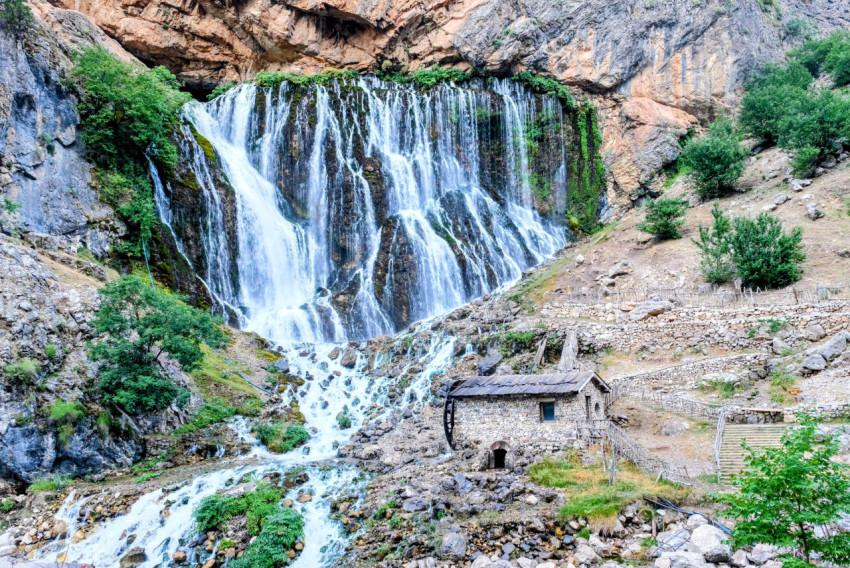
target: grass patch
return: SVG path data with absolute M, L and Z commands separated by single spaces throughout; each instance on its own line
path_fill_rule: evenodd
M 44 492 L 60 491 L 70 484 L 70 477 L 64 476 L 54 476 L 38 479 L 32 482 L 26 490 L 31 493 Z
M 309 438 L 309 434 L 303 426 L 298 424 L 288 424 L 282 421 L 275 422 L 254 425 L 253 431 L 257 436 L 261 443 L 267 447 L 270 451 L 277 453 L 285 453 L 306 442 Z
M 788 390 L 794 386 L 795 382 L 795 378 L 785 369 L 775 369 L 769 376 L 770 384 L 768 388 L 768 395 L 771 402 L 781 405 L 787 404 L 793 402 L 793 396 L 789 394 Z
M 231 417 L 236 413 L 235 409 L 220 398 L 213 398 L 205 403 L 189 423 L 176 430 L 176 434 L 181 434 L 193 432 Z
M 135 481 L 136 484 L 143 484 L 164 474 L 164 471 L 160 471 L 158 472 L 150 472 L 144 473 L 138 476 Z
M 563 489 L 566 503 L 559 512 L 560 519 L 569 520 L 579 517 L 587 518 L 589 522 L 596 526 L 604 527 L 614 525 L 620 509 L 644 497 L 663 497 L 675 502 L 681 502 L 689 496 L 689 490 L 663 481 L 658 483 L 629 463 L 621 464 L 614 485 L 609 485 L 607 473 L 602 469 L 601 464 L 587 467 L 582 465 L 577 456 L 562 460 L 548 458 L 542 462 L 534 465 L 528 471 L 529 477 L 537 484 Z
M 6 365 L 4 369 L 7 378 L 12 384 L 25 385 L 32 384 L 38 376 L 40 369 L 38 364 L 33 360 L 28 358 L 24 358 L 13 363 Z
M 204 400 L 210 402 L 215 399 L 219 399 L 229 406 L 234 407 L 238 410 L 244 407 L 248 411 L 245 415 L 253 415 L 251 408 L 255 411 L 262 405 L 262 401 L 257 397 L 257 389 L 240 377 L 238 372 L 250 377 L 250 372 L 247 368 L 231 367 L 223 357 L 202 343 L 201 347 L 204 357 L 198 368 L 193 370 L 191 374 L 194 383 Z M 256 401 L 247 402 L 251 399 Z
M 718 378 L 704 380 L 700 385 L 701 390 L 718 394 L 721 398 L 725 399 L 730 397 L 743 388 L 738 383 Z

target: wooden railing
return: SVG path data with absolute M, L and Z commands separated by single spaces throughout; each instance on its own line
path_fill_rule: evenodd
M 608 420 L 575 420 L 574 425 L 577 439 L 592 442 L 603 439 L 607 440 L 614 452 L 629 460 L 645 473 L 674 482 L 687 485 L 691 484 L 691 480 L 685 468 L 668 462 L 651 454 L 639 444 L 630 438 L 626 432 Z
M 720 480 L 721 472 L 720 457 L 722 445 L 723 431 L 724 433 L 726 418 L 726 410 L 725 408 L 720 411 L 718 418 L 715 441 L 714 448 L 716 471 L 717 469 L 718 483 Z

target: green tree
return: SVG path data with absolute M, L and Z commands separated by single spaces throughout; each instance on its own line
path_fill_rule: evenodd
M 637 225 L 638 230 L 652 234 L 661 240 L 668 239 L 678 239 L 682 237 L 680 230 L 685 223 L 684 218 L 685 213 L 688 208 L 688 203 L 680 198 L 658 198 L 647 203 L 646 208 L 645 220 Z
M 745 167 L 746 150 L 742 147 L 734 132 L 733 125 L 728 119 L 720 118 L 711 125 L 707 135 L 689 142 L 685 147 L 680 158 L 684 166 L 690 168 L 690 175 L 696 186 L 698 194 L 704 198 L 712 198 L 721 196 L 733 190 L 735 181 L 742 175 Z
M 168 136 L 179 120 L 179 109 L 192 98 L 189 94 L 179 91 L 180 83 L 164 66 L 148 69 L 122 62 L 102 47 L 91 47 L 74 55 L 74 66 L 70 73 L 70 81 L 79 93 L 78 111 L 81 119 L 81 134 L 90 155 L 98 167 L 96 183 L 102 199 L 114 207 L 129 227 L 133 238 L 148 238 L 157 222 L 149 173 L 148 156 L 152 156 L 167 172 L 172 170 L 177 161 L 178 151 Z M 140 255 L 141 244 L 137 242 L 119 251 L 132 255 Z
M 102 402 L 120 407 L 129 413 L 150 412 L 164 409 L 176 400 L 180 403 L 187 401 L 188 392 L 174 383 L 164 365 L 166 357 L 178 362 L 185 372 L 198 367 L 204 357 L 199 344 L 204 343 L 214 348 L 222 346 L 226 341 L 226 336 L 218 325 L 219 321 L 208 314 L 186 304 L 180 296 L 154 289 L 141 278 L 131 275 L 110 282 L 100 290 L 101 303 L 94 319 L 88 322 L 102 339 L 90 346 L 90 358 L 95 361 L 103 361 L 98 386 Z
M 806 96 L 781 109 L 786 114 L 777 124 L 779 145 L 789 149 L 818 148 L 822 155 L 839 148 L 840 142 L 850 131 L 850 95 L 846 92 L 827 89 L 817 89 L 806 93 Z
M 731 246 L 729 241 L 732 230 L 732 223 L 719 207 L 719 203 L 715 202 L 711 212 L 713 217 L 713 222 L 711 226 L 699 225 L 699 240 L 692 240 L 700 250 L 701 258 L 701 266 L 704 276 L 709 283 L 721 284 L 730 280 L 734 273 L 734 268 L 731 257 Z
M 34 23 L 34 18 L 31 10 L 24 0 L 0 0 L 0 26 L 19 39 L 23 37 L 32 27 Z
M 812 74 L 801 63 L 793 62 L 787 65 L 768 65 L 759 70 L 746 86 L 746 91 L 741 104 L 739 123 L 744 130 L 767 144 L 777 144 L 782 129 L 781 125 L 787 114 L 787 109 L 798 107 L 807 96 L 807 90 L 813 79 Z
M 839 521 L 841 513 L 850 511 L 850 466 L 833 460 L 840 449 L 836 434 L 824 435 L 815 417 L 800 413 L 798 426 L 790 428 L 783 438 L 782 446 L 756 451 L 744 445 L 749 454 L 745 459 L 746 468 L 731 482 L 740 490 L 717 496 L 720 501 L 729 507 L 720 514 L 736 520 L 732 535 L 735 546 L 741 546 L 768 543 L 781 547 L 794 547 L 802 551 L 805 562 L 810 564 L 815 554 L 825 561 L 840 565 L 850 563 L 850 532 L 815 536 L 815 528 Z M 786 566 L 806 564 L 792 557 L 786 557 Z
M 789 233 L 784 233 L 780 219 L 763 212 L 755 219 L 741 217 L 733 220 L 733 232 L 728 239 L 732 250 L 732 257 L 736 270 L 744 285 L 751 288 L 776 288 L 786 286 L 800 279 L 799 264 L 805 260 L 802 242 L 802 228 L 796 227 Z

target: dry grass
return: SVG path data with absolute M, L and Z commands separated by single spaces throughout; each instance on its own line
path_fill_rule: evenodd
M 577 458 L 559 460 L 549 458 L 529 468 L 528 474 L 534 482 L 545 486 L 563 489 L 566 502 L 559 513 L 563 521 L 584 516 L 597 530 L 613 526 L 621 509 L 628 505 L 645 497 L 663 497 L 675 502 L 681 502 L 689 497 L 690 490 L 665 482 L 658 483 L 629 463 L 620 464 L 613 485 L 609 484 L 608 475 L 599 463 L 584 467 Z

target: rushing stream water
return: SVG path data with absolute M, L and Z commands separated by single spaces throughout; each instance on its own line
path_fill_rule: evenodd
M 330 520 L 330 497 L 356 489 L 357 469 L 332 463 L 337 445 L 347 442 L 352 429 L 340 429 L 335 416 L 346 410 L 356 428 L 368 417 L 372 404 L 388 405 L 386 391 L 397 379 L 367 377 L 364 357 L 350 370 L 328 355 L 339 343 L 397 331 L 412 322 L 446 312 L 520 276 L 521 271 L 548 258 L 567 242 L 563 220 L 570 158 L 564 149 L 569 127 L 558 100 L 534 95 L 507 79 L 463 87 L 444 85 L 426 92 L 365 77 L 353 83 L 333 82 L 326 86 L 262 88 L 244 84 L 208 103 L 190 103 L 184 113 L 188 123 L 181 130 L 178 181 L 163 182 L 152 164 L 157 209 L 178 250 L 204 284 L 219 310 L 235 319 L 241 328 L 259 333 L 284 349 L 293 374 L 311 378 L 294 393 L 312 436 L 306 446 L 282 456 L 270 454 L 257 444 L 247 457 L 221 462 L 221 469 L 202 474 L 167 492 L 159 490 L 140 497 L 128 514 L 107 521 L 81 542 L 58 541 L 40 551 L 40 558 L 90 562 L 101 568 L 116 567 L 129 548 L 144 547 L 148 557 L 143 567 L 159 566 L 192 537 L 191 511 L 202 499 L 248 475 L 305 466 L 310 478 L 307 487 L 317 498 L 296 506 L 305 517 L 305 548 L 292 566 L 314 568 L 326 564 L 345 547 L 338 524 Z M 450 367 L 455 340 L 434 335 L 429 349 L 418 357 L 425 369 L 413 375 L 402 400 L 414 407 L 429 403 L 431 375 Z M 73 532 L 87 501 L 71 495 L 57 514 Z M 231 422 L 241 437 L 253 440 L 243 419 Z

